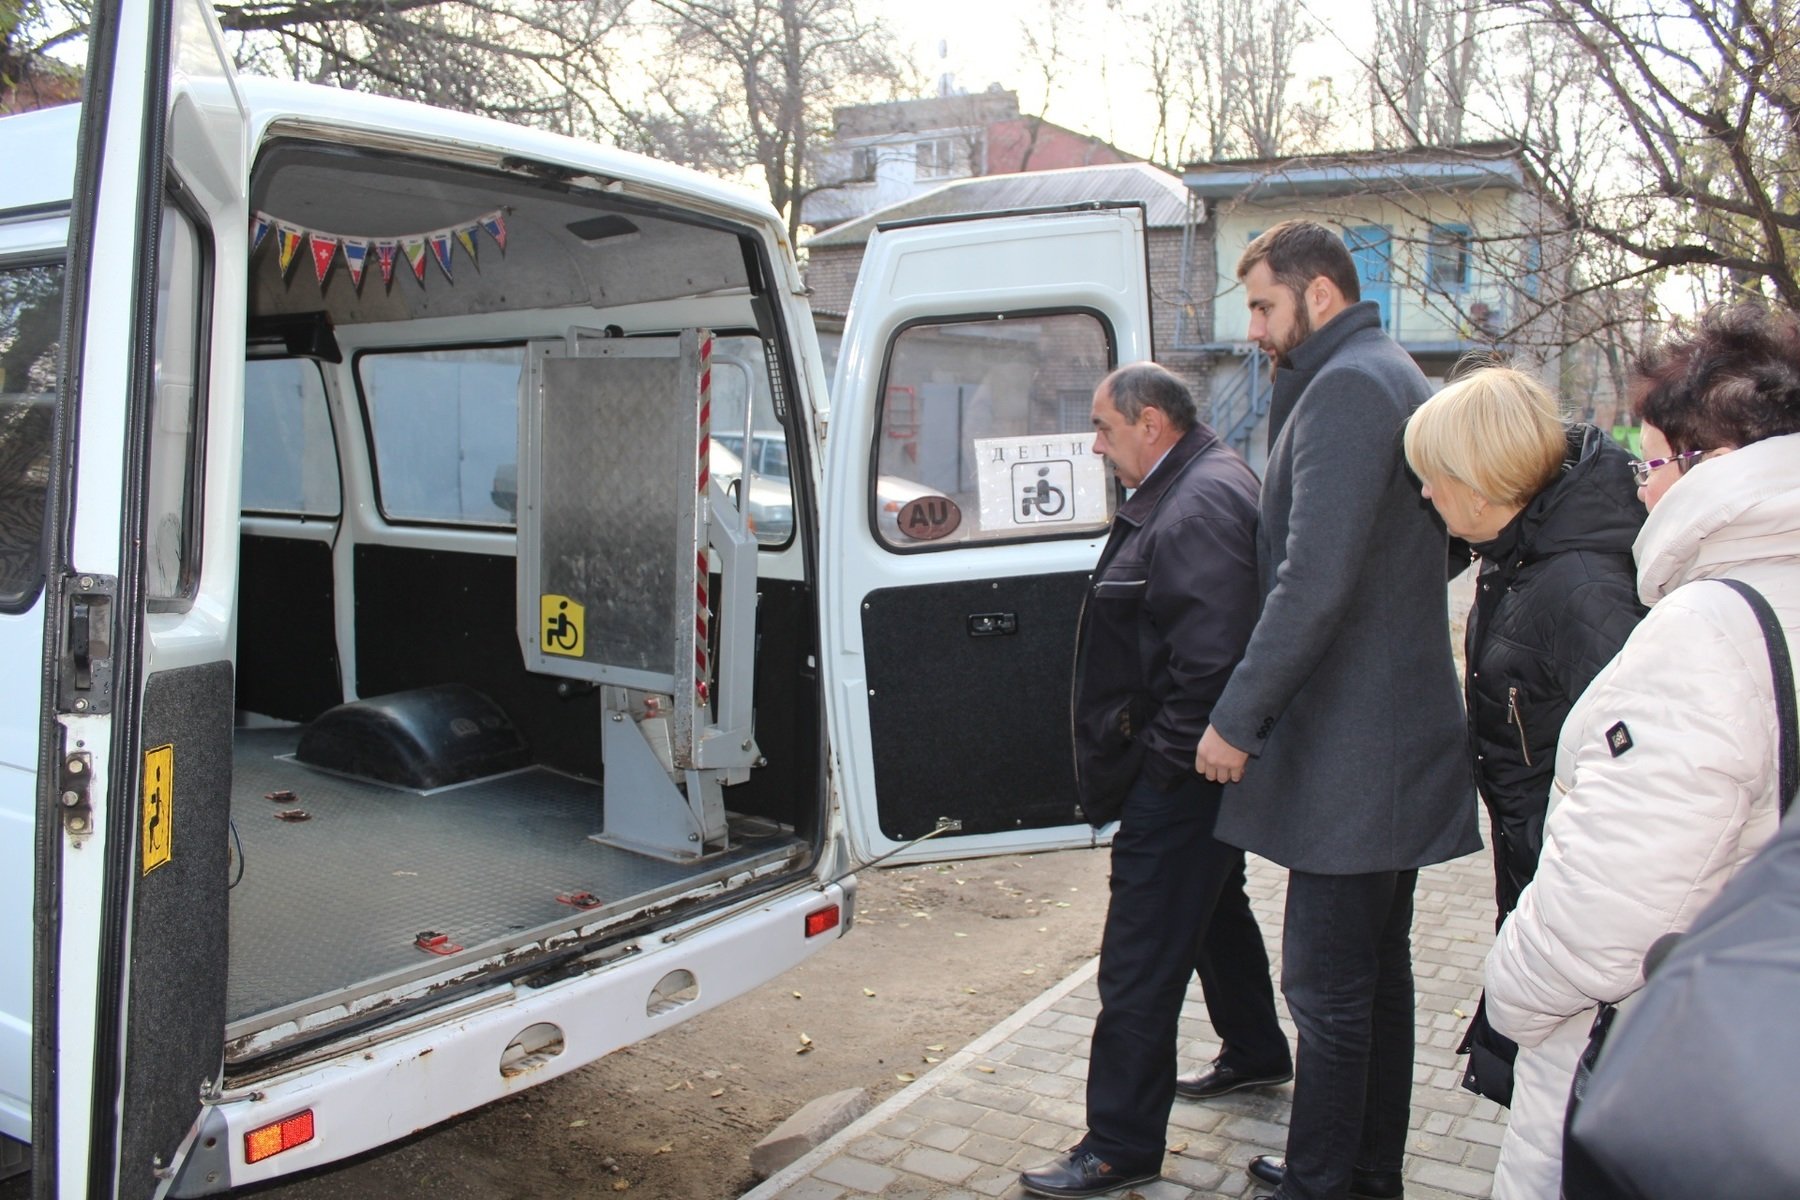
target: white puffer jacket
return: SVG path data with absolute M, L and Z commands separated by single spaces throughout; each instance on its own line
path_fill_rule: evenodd
M 1683 931 L 1777 826 L 1776 710 L 1765 641 L 1751 608 L 1728 587 L 1703 581 L 1727 576 L 1747 582 L 1770 600 L 1800 661 L 1800 438 L 1799 434 L 1765 440 L 1698 464 L 1664 493 L 1635 543 L 1641 599 L 1653 608 L 1610 665 L 1601 671 L 1570 712 L 1559 741 L 1555 787 L 1538 872 L 1501 930 L 1486 963 L 1487 1012 L 1494 1027 L 1520 1043 L 1513 1106 L 1493 1189 L 1496 1200 L 1556 1200 L 1560 1187 L 1562 1126 L 1570 1082 L 1599 1001 L 1619 1002 L 1642 986 L 1645 953 L 1664 934 Z

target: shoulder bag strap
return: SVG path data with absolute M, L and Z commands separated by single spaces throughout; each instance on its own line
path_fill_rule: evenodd
M 1754 611 L 1764 634 L 1770 660 L 1780 732 L 1778 754 L 1780 813 L 1785 816 L 1800 784 L 1800 718 L 1796 714 L 1795 681 L 1784 631 L 1772 608 L 1759 591 L 1740 580 L 1723 578 L 1718 581 L 1738 592 Z

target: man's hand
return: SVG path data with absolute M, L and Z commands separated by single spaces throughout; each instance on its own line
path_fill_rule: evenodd
M 1241 780 L 1249 757 L 1247 753 L 1232 746 L 1209 724 L 1197 745 L 1195 770 L 1210 781 L 1218 783 L 1234 783 Z

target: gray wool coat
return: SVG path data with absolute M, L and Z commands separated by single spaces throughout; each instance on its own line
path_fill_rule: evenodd
M 1431 392 L 1412 358 L 1381 330 L 1375 304 L 1352 304 L 1292 351 L 1276 379 L 1276 407 L 1293 406 L 1271 450 L 1261 495 L 1257 553 L 1264 604 L 1245 655 L 1213 710 L 1210 721 L 1227 742 L 1252 754 L 1241 783 L 1226 787 L 1215 833 L 1220 839 L 1295 870 L 1318 874 L 1357 874 L 1418 868 L 1481 849 L 1475 795 L 1448 627 L 1446 584 L 1449 538 L 1404 468 L 1401 439 L 1405 419 Z

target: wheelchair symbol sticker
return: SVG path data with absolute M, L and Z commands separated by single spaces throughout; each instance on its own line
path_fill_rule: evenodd
M 1012 476 L 1016 510 L 1013 519 L 1021 524 L 1072 520 L 1074 515 L 1071 494 L 1074 488 L 1073 465 L 1067 460 L 1053 460 L 1045 462 L 1023 462 L 1012 465 Z
M 540 597 L 540 611 L 539 640 L 544 653 L 581 658 L 584 649 L 585 607 L 568 596 L 545 594 Z

